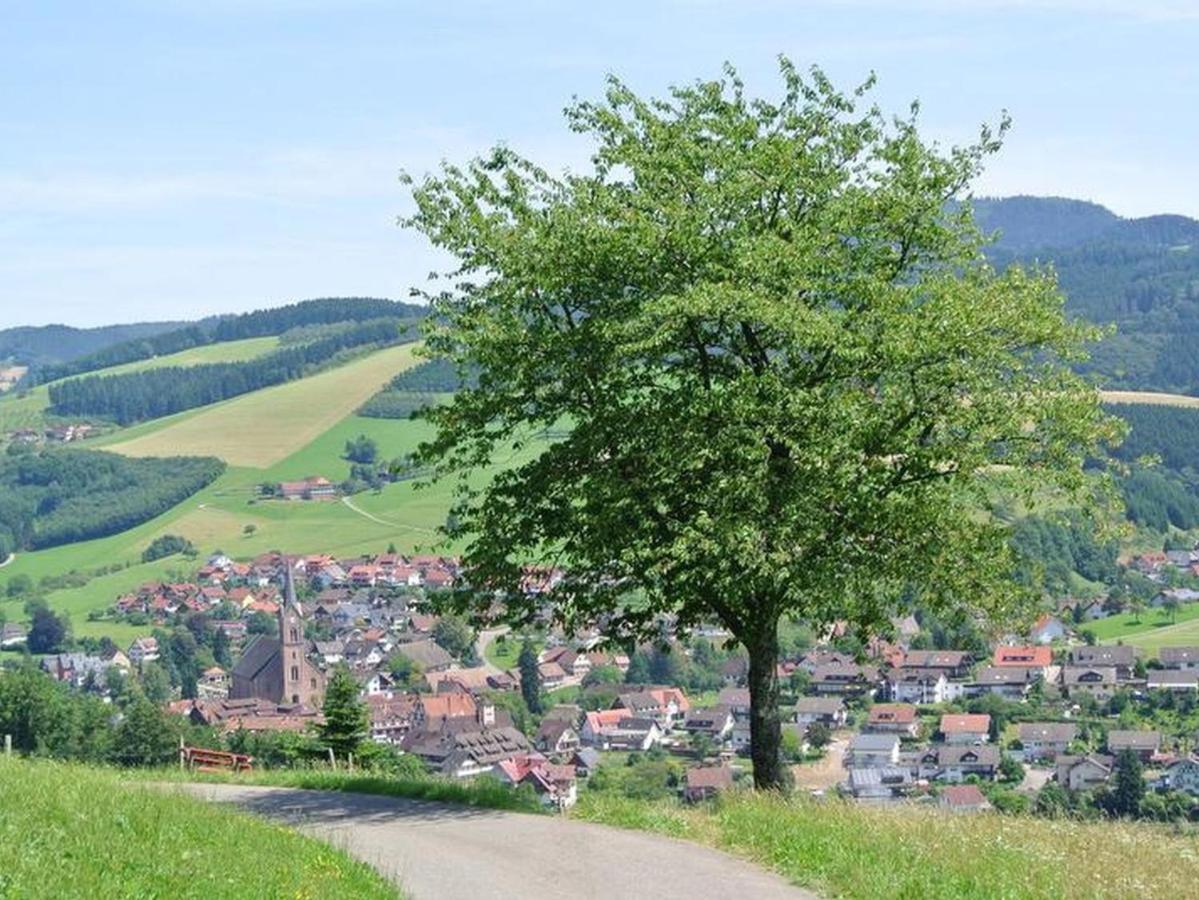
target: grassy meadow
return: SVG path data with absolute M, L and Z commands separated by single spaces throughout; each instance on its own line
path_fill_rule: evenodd
M 413 343 L 382 350 L 307 378 L 268 388 L 150 423 L 158 427 L 142 430 L 110 445 L 107 449 L 133 456 L 168 456 L 182 453 L 217 456 L 234 466 L 266 468 L 295 453 L 341 421 L 399 372 L 415 363 Z
M 912 807 L 874 807 L 831 800 L 824 801 L 738 793 L 717 805 L 687 809 L 673 803 L 652 804 L 584 790 L 572 815 L 588 821 L 659 833 L 720 848 L 777 871 L 789 880 L 826 896 L 859 900 L 960 900 L 1039 900 L 1047 898 L 1193 897 L 1199 873 L 1199 839 L 1175 835 L 1163 826 L 1114 822 L 1086 823 L 989 814 L 959 815 Z
M 370 869 L 334 848 L 261 819 L 170 792 L 121 782 L 115 773 L 67 764 L 0 759 L 0 783 L 5 801 L 0 806 L 0 896 L 33 900 L 78 896 L 97 898 L 247 898 L 252 897 L 335 898 L 398 898 L 398 890 Z

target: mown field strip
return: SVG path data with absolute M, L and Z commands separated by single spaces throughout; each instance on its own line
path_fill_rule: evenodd
M 1117 403 L 1172 406 L 1188 408 L 1199 408 L 1199 397 L 1177 394 L 1140 391 L 1101 390 L 1102 399 L 1106 403 Z
M 291 455 L 345 418 L 400 371 L 414 364 L 414 343 L 382 350 L 343 366 L 313 376 L 231 399 L 134 439 L 114 444 L 107 449 L 133 456 L 208 455 L 220 457 L 232 465 L 265 468 Z

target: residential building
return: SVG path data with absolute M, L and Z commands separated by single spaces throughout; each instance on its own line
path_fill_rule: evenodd
M 1199 761 L 1189 757 L 1177 761 L 1168 767 L 1163 776 L 1163 785 L 1169 790 L 1185 792 L 1193 796 L 1199 796 Z
M 951 687 L 944 669 L 905 668 L 892 669 L 887 678 L 888 697 L 891 701 L 902 703 L 929 704 L 948 702 L 959 694 L 958 687 Z
M 907 737 L 914 737 L 919 734 L 920 726 L 916 707 L 910 704 L 896 703 L 884 703 L 872 705 L 863 731 L 873 733 L 889 733 Z
M 1042 668 L 1006 666 L 988 666 L 980 671 L 973 682 L 968 685 L 967 692 L 973 695 L 990 693 L 1015 701 L 1024 700 L 1034 685 L 1042 680 Z
M 1116 669 L 1112 667 L 1085 667 L 1065 666 L 1062 670 L 1062 686 L 1070 697 L 1079 694 L 1089 694 L 1099 699 L 1109 699 L 1118 688 Z
M 705 766 L 688 769 L 685 775 L 683 798 L 687 803 L 695 803 L 710 799 L 733 788 L 733 772 L 727 765 Z
M 723 743 L 732 733 L 735 722 L 734 716 L 729 708 L 724 706 L 691 709 L 687 714 L 683 723 L 683 729 L 692 735 L 703 735 L 719 743 Z
M 991 809 L 991 805 L 977 785 L 973 784 L 955 784 L 944 787 L 938 800 L 939 807 L 951 812 L 964 813 L 974 813 L 986 811 Z
M 1072 791 L 1089 790 L 1107 782 L 1111 777 L 1114 765 L 1114 758 L 1104 754 L 1088 754 L 1083 756 L 1073 755 L 1062 755 L 1057 757 L 1055 776 L 1058 783 Z
M 1078 729 L 1076 725 L 1071 723 L 1035 722 L 1026 722 L 1018 725 L 1018 735 L 1023 748 L 1024 757 L 1026 761 L 1054 760 L 1057 756 L 1065 754 L 1071 741 L 1077 736 Z
M 921 753 L 917 760 L 919 777 L 950 782 L 960 782 L 973 775 L 985 780 L 994 780 L 1001 758 L 1000 750 L 992 744 L 978 745 L 937 745 Z
M 1002 645 L 995 648 L 993 656 L 992 665 L 1000 668 L 1005 667 L 1030 668 L 1039 670 L 1043 673 L 1052 665 L 1053 661 L 1051 648 L 1043 645 L 1020 645 L 1014 646 Z
M 844 726 L 847 720 L 848 712 L 843 700 L 836 697 L 800 697 L 797 701 L 795 711 L 795 723 L 806 728 L 817 721 L 831 728 L 836 728 Z
M 1131 750 L 1144 762 L 1148 762 L 1161 750 L 1162 736 L 1159 731 L 1139 730 L 1111 730 L 1107 736 L 1107 750 L 1110 755 L 1117 756 L 1125 750 Z
M 1115 667 L 1118 681 L 1134 678 L 1136 663 L 1136 651 L 1131 645 L 1111 645 L 1079 646 L 1071 649 L 1069 659 L 1070 665 L 1078 667 Z
M 1199 690 L 1199 670 L 1147 669 L 1146 687 L 1151 690 L 1166 690 L 1187 692 Z
M 915 781 L 910 770 L 899 766 L 879 766 L 875 767 L 857 767 L 850 769 L 844 788 L 856 799 L 868 801 L 886 801 L 906 796 L 915 789 Z
M 1161 665 L 1167 669 L 1185 671 L 1199 670 L 1199 647 L 1193 646 L 1182 646 L 1178 647 L 1164 647 L 1160 649 L 1158 656 Z
M 846 696 L 873 695 L 879 681 L 879 673 L 876 667 L 859 665 L 855 663 L 832 663 L 818 667 L 811 673 L 810 684 L 814 692 L 821 695 L 837 695 Z
M 127 654 L 132 664 L 139 667 L 148 662 L 160 659 L 160 653 L 157 639 L 151 636 L 136 638 L 129 647 Z
M 952 745 L 965 745 L 985 743 L 990 738 L 991 716 L 986 714 L 946 714 L 941 717 L 938 729 L 942 735 L 945 742 Z
M 865 733 L 855 736 L 850 742 L 844 761 L 847 768 L 880 767 L 897 764 L 899 758 L 900 740 L 896 734 L 876 734 Z
M 904 655 L 901 668 L 942 670 L 948 680 L 966 677 L 974 661 L 972 655 L 966 651 L 946 650 L 908 650 Z

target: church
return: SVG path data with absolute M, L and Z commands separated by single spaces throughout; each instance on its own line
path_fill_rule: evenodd
M 308 657 L 310 643 L 304 636 L 303 612 L 296 598 L 290 560 L 285 563 L 285 597 L 278 614 L 278 639 L 259 634 L 247 647 L 231 673 L 230 699 L 265 699 L 281 705 L 302 704 L 313 709 L 321 708 L 325 689 L 325 675 Z

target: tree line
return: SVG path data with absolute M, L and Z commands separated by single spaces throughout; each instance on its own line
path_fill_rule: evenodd
M 383 390 L 369 398 L 358 411 L 360 415 L 377 418 L 396 419 L 409 419 L 415 413 L 437 402 L 438 395 L 453 394 L 466 384 L 473 384 L 476 379 L 473 375 L 463 379 L 454 365 L 447 360 L 439 358 L 425 361 L 399 374 L 391 380 Z
M 105 416 L 125 425 L 220 401 L 238 395 L 300 378 L 344 351 L 374 345 L 380 346 L 416 339 L 415 333 L 404 320 L 394 318 L 367 321 L 346 332 L 304 345 L 286 348 L 256 359 L 233 363 L 218 363 L 189 367 L 171 367 L 112 375 L 92 375 L 49 385 L 52 413 L 65 416 Z
M 327 298 L 303 301 L 276 308 L 260 310 L 234 316 L 209 319 L 159 333 L 140 335 L 102 348 L 72 360 L 41 366 L 32 375 L 30 383 L 45 383 L 123 364 L 140 361 L 213 343 L 283 334 L 292 330 L 338 323 L 353 323 L 386 318 L 419 319 L 425 312 L 423 307 L 389 300 L 372 298 Z
M 64 449 L 21 453 L 0 459 L 0 558 L 15 550 L 33 550 L 118 533 L 161 514 L 215 480 L 224 471 L 225 463 L 213 457 L 129 458 L 101 451 Z

